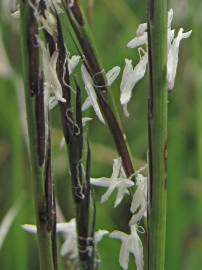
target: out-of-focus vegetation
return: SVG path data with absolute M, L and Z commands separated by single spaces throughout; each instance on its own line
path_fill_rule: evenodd
M 190 1 L 184 0 L 172 1 L 168 5 L 174 9 L 174 24 L 178 27 L 185 26 L 186 30 L 193 30 L 192 37 L 181 45 L 180 57 L 175 88 L 169 95 L 169 116 L 168 125 L 169 131 L 168 152 L 168 204 L 167 227 L 166 256 L 166 269 L 179 270 L 199 270 L 202 266 L 202 258 L 201 254 L 202 246 L 202 72 L 201 35 L 202 17 L 200 13 L 202 6 L 199 0 Z M 0 22 L 0 186 L 1 220 L 13 204 L 20 202 L 21 208 L 15 219 L 0 251 L 0 269 L 38 269 L 38 262 L 36 242 L 33 235 L 27 235 L 19 226 L 25 223 L 34 223 L 33 204 L 32 200 L 29 173 L 23 91 L 21 80 L 21 63 L 18 20 L 13 18 L 1 7 Z M 92 31 L 100 57 L 106 70 L 115 65 L 124 66 L 124 58 L 128 57 L 137 62 L 138 56 L 137 52 L 126 48 L 127 42 L 132 38 L 139 23 L 146 21 L 146 1 L 124 0 L 95 0 L 91 20 Z M 147 160 L 147 97 L 148 83 L 146 78 L 138 84 L 133 93 L 133 98 L 129 105 L 130 119 L 125 119 L 119 104 L 119 92 L 120 78 L 111 90 L 119 109 L 133 154 L 136 169 Z M 59 146 L 62 136 L 58 111 L 56 108 L 51 114 L 53 130 L 53 175 L 55 179 L 57 198 L 66 220 L 72 218 L 74 214 L 70 187 L 68 180 L 67 158 L 65 149 L 60 150 Z M 113 158 L 117 156 L 110 134 L 98 121 L 94 120 L 89 127 L 92 156 L 92 177 L 110 176 Z M 102 228 L 111 231 L 115 229 L 124 229 L 123 219 L 124 213 L 124 204 L 114 211 L 112 199 L 104 205 L 99 204 L 100 193 L 96 191 L 97 209 L 97 228 Z M 120 269 L 118 259 L 120 243 L 111 239 L 105 238 L 99 245 L 100 254 L 102 259 L 100 270 L 115 270 Z M 3 54 L 1 47 L 6 47 L 7 59 L 3 60 Z M 85 11 L 87 12 L 87 0 L 82 0 Z M 6 61 L 8 65 L 6 69 L 1 64 Z M 134 269 L 132 259 L 129 269 Z

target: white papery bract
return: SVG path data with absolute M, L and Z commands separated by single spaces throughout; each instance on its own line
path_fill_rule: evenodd
M 92 106 L 99 120 L 103 123 L 105 123 L 104 119 L 100 110 L 97 100 L 96 91 L 95 93 L 94 85 L 92 79 L 85 66 L 83 64 L 81 67 L 81 72 L 85 87 L 86 91 L 88 95 L 88 100 Z M 82 106 L 82 110 L 84 110 L 84 106 Z
M 181 40 L 185 38 L 190 38 L 192 31 L 187 32 L 183 33 L 183 29 L 181 28 L 178 33 L 177 37 L 175 39 L 175 30 L 171 29 L 171 25 L 173 18 L 173 11 L 171 8 L 168 12 L 168 18 L 167 41 L 167 48 L 168 52 L 167 65 L 167 79 L 168 89 L 171 90 L 174 88 L 175 79 L 176 75 L 179 55 L 179 48 Z M 124 110 L 126 116 L 128 116 L 127 107 L 127 103 L 130 101 L 131 97 L 132 90 L 135 86 L 138 81 L 143 78 L 146 70 L 146 66 L 148 63 L 148 53 L 146 52 L 144 57 L 140 61 L 137 66 L 137 69 L 139 69 L 141 76 L 135 76 L 135 71 L 133 71 L 131 66 L 131 60 L 127 59 L 125 68 L 123 74 L 121 89 L 121 94 L 120 101 L 123 106 Z M 127 45 L 127 47 L 132 48 L 137 48 L 144 45 L 144 46 L 148 47 L 148 40 L 147 25 L 147 23 L 140 24 L 136 32 L 136 37 L 131 40 Z M 125 85 L 125 89 L 123 92 L 123 85 Z M 124 92 L 124 97 L 123 95 Z
M 126 194 L 130 194 L 129 193 L 128 189 L 134 185 L 133 181 L 127 178 L 123 170 L 121 158 L 116 158 L 118 159 L 114 159 L 112 176 L 109 178 L 105 177 L 97 178 L 92 178 L 90 179 L 90 183 L 95 186 L 104 187 L 108 188 L 106 192 L 101 198 L 101 203 L 103 203 L 107 201 L 115 189 L 117 189 L 117 194 L 116 199 L 113 207 L 117 207 L 121 202 Z
M 177 37 L 173 39 L 173 40 L 168 51 L 167 70 L 167 75 L 168 89 L 171 90 L 174 88 L 175 79 L 177 70 L 178 61 L 179 49 L 180 43 L 182 39 L 189 38 L 191 35 L 192 31 L 187 32 L 183 33 L 183 29 L 181 28 L 178 33 Z
M 125 67 L 123 73 L 120 89 L 121 89 L 121 93 L 120 100 L 121 104 L 123 107 L 125 116 L 129 118 L 129 114 L 127 110 L 127 105 L 130 100 L 132 95 L 132 91 L 137 83 L 143 78 L 145 74 L 148 61 L 148 55 L 145 51 L 143 56 L 140 56 L 140 60 L 138 64 L 133 68 L 132 64 L 132 60 L 126 59 L 125 60 Z
M 130 226 L 131 231 L 130 235 L 120 231 L 113 231 L 110 235 L 110 237 L 116 239 L 121 240 L 121 246 L 119 258 L 119 262 L 121 266 L 124 270 L 128 269 L 129 260 L 130 252 L 135 258 L 135 259 L 137 270 L 143 270 L 144 265 L 143 256 L 143 246 L 137 232 L 137 227 L 137 225 Z
M 116 66 L 114 67 L 110 70 L 107 72 L 106 76 L 107 82 L 107 86 L 111 86 L 113 83 L 117 78 L 120 73 L 120 69 L 121 70 L 119 66 Z
M 144 216 L 146 216 L 147 208 L 147 177 L 145 177 L 141 174 L 137 174 L 136 179 L 136 184 L 137 188 L 133 196 L 131 207 L 130 209 L 132 213 L 134 213 L 129 223 L 130 226 L 138 223 L 143 217 Z

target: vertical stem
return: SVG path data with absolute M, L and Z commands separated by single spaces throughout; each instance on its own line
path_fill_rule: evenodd
M 199 246 L 198 244 L 196 250 L 194 253 L 194 258 L 197 263 L 196 268 L 202 264 L 201 250 L 202 244 L 202 216 L 197 214 L 202 211 L 202 193 L 201 195 L 202 187 L 202 165 L 201 167 L 202 161 L 202 119 L 201 115 L 202 101 L 202 79 L 201 75 L 202 71 L 202 58 L 201 51 L 200 47 L 202 39 L 201 28 L 200 9 L 198 8 L 200 4 L 199 0 L 193 1 L 192 10 L 194 15 L 192 24 L 193 26 L 193 30 L 194 34 L 192 40 L 193 59 L 194 77 L 195 98 L 196 128 L 197 152 L 196 159 L 197 157 L 197 176 L 199 183 L 200 190 L 197 199 L 197 205 L 195 208 L 195 216 L 198 217 L 197 223 L 198 221 L 199 235 L 200 235 L 199 240 Z
M 34 48 L 36 51 L 36 43 L 30 44 L 29 41 L 36 38 L 36 26 L 33 20 L 33 15 L 27 2 L 23 0 L 20 2 L 21 12 L 21 35 L 23 66 L 24 83 L 26 103 L 27 115 L 30 149 L 31 177 L 33 187 L 33 191 L 35 206 L 37 231 L 39 252 L 40 262 L 40 270 L 53 270 L 53 265 L 51 245 L 51 231 L 49 227 L 47 214 L 45 192 L 45 188 L 43 176 L 43 168 L 42 163 L 39 157 L 38 146 L 36 113 L 35 108 L 35 102 L 36 100 L 34 90 L 38 90 L 39 79 L 38 76 L 37 52 L 34 52 Z M 32 34 L 32 37 L 28 36 Z
M 167 51 L 167 0 L 149 0 L 148 5 L 149 12 L 148 17 L 148 35 L 149 57 L 149 74 L 150 78 L 148 112 L 148 126 L 149 148 L 149 195 L 148 224 L 149 234 L 148 239 L 149 243 L 148 265 L 148 269 L 153 270 L 164 270 L 165 245 L 166 217 L 167 178 L 167 92 L 166 73 Z

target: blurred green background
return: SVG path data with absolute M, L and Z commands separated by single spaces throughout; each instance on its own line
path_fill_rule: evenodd
M 193 30 L 191 38 L 181 42 L 180 57 L 175 88 L 169 95 L 169 119 L 168 123 L 169 133 L 168 180 L 168 204 L 167 227 L 166 256 L 166 270 L 202 270 L 202 53 L 201 48 L 202 36 L 202 5 L 200 0 L 172 0 L 168 5 L 174 9 L 174 17 L 173 26 L 178 30 L 181 26 L 186 30 Z M 0 222 L 12 205 L 20 203 L 20 209 L 0 251 L 0 269 L 11 270 L 39 269 L 35 236 L 26 234 L 20 227 L 21 224 L 28 223 L 34 224 L 34 218 L 26 143 L 26 126 L 21 75 L 21 63 L 18 20 L 11 18 L 4 2 L 10 2 L 1 0 L 0 27 L 0 187 Z M 90 15 L 90 22 L 93 35 L 103 64 L 106 70 L 116 65 L 124 67 L 124 58 L 132 58 L 136 64 L 138 60 L 138 51 L 125 48 L 127 42 L 134 37 L 138 24 L 146 21 L 146 0 L 94 0 L 93 10 L 89 10 L 87 0 L 81 0 L 86 14 Z M 124 118 L 119 102 L 119 93 L 120 78 L 111 89 L 122 118 L 135 161 L 135 169 L 146 162 L 147 152 L 147 98 L 148 82 L 146 77 L 134 88 L 133 97 L 129 105 L 130 119 Z M 53 175 L 56 185 L 57 198 L 65 218 L 67 221 L 74 216 L 67 164 L 67 157 L 65 149 L 60 150 L 59 145 L 62 137 L 58 112 L 56 108 L 51 114 L 52 122 L 53 164 Z M 92 177 L 110 176 L 112 167 L 113 158 L 117 157 L 113 142 L 107 129 L 95 119 L 89 126 L 89 132 L 92 154 Z M 97 228 L 112 230 L 126 228 L 123 223 L 125 210 L 124 203 L 116 209 L 113 208 L 114 197 L 104 205 L 99 204 L 100 197 L 104 190 L 96 190 L 97 212 Z M 120 242 L 106 237 L 99 245 L 101 259 L 100 270 L 116 270 L 121 269 L 118 262 Z M 136 269 L 131 257 L 129 269 Z M 6 48 L 7 57 L 5 60 L 2 47 Z M 8 62 L 7 68 L 3 63 Z

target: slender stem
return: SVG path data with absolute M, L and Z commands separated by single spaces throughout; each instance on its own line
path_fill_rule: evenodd
M 65 8 L 70 22 L 78 41 L 80 47 L 85 57 L 85 64 L 94 82 L 98 103 L 100 107 L 107 124 L 112 136 L 117 149 L 117 151 L 122 159 L 123 165 L 125 172 L 128 177 L 133 174 L 134 170 L 132 162 L 132 157 L 128 145 L 121 127 L 120 120 L 117 116 L 117 111 L 114 105 L 113 100 L 107 88 L 105 76 L 103 74 L 102 68 L 99 60 L 97 56 L 96 48 L 92 39 L 84 16 L 80 7 L 76 0 L 71 8 L 67 5 Z M 69 0 L 66 2 L 69 3 Z
M 164 270 L 165 244 L 166 220 L 166 208 L 167 186 L 167 92 L 166 73 L 167 51 L 167 0 L 149 0 L 148 5 L 149 12 L 148 17 L 148 33 L 149 55 L 149 70 L 150 82 L 149 93 L 148 116 L 149 157 L 149 191 L 148 228 L 149 232 L 148 241 L 148 270 Z
M 196 125 L 197 147 L 197 158 L 198 172 L 197 170 L 198 177 L 202 186 L 202 165 L 201 167 L 202 159 L 202 123 L 201 119 L 202 97 L 202 93 L 201 89 L 202 85 L 202 79 L 201 75 L 202 69 L 202 60 L 200 48 L 201 40 L 201 24 L 199 19 L 200 17 L 198 6 L 200 2 L 198 0 L 194 0 L 196 1 L 193 1 L 193 14 L 195 14 L 192 25 L 193 25 L 193 30 L 195 34 L 192 39 L 193 55 L 194 72 L 195 78 L 194 76 L 195 90 L 195 95 L 196 117 Z M 202 208 L 202 196 L 200 196 L 200 199 L 197 211 L 200 211 Z M 202 226 L 202 218 L 200 214 L 200 226 Z
M 30 56 L 29 39 L 29 31 L 33 31 L 34 37 L 35 39 L 35 27 L 29 28 L 30 26 L 29 22 L 32 15 L 30 13 L 30 8 L 26 1 L 21 0 L 20 5 L 21 3 L 21 39 L 23 63 L 23 67 L 24 83 L 26 103 L 27 115 L 30 149 L 31 177 L 33 188 L 33 192 L 35 205 L 35 209 L 37 230 L 39 253 L 40 263 L 40 270 L 52 270 L 55 268 L 53 266 L 51 240 L 51 230 L 49 229 L 48 222 L 46 205 L 45 190 L 43 175 L 43 168 L 39 157 L 37 123 L 36 119 L 35 104 L 34 87 L 38 88 L 38 81 L 37 74 L 31 73 L 31 69 L 33 68 L 34 62 Z M 35 56 L 37 58 L 37 51 Z

